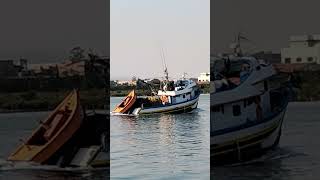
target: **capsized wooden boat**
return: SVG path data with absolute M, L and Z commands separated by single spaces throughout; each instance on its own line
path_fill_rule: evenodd
M 35 130 L 29 138 L 8 157 L 8 160 L 13 161 L 30 161 L 42 164 L 44 163 L 68 141 L 80 127 L 81 124 L 84 118 L 84 113 L 79 101 L 79 95 L 77 90 L 74 90 L 66 96 L 62 103 L 58 105 L 56 109 L 50 114 L 46 120 L 41 122 L 40 126 Z
M 120 104 L 115 108 L 113 112 L 118 113 L 127 113 L 130 108 L 132 107 L 135 102 L 137 98 L 137 96 L 135 90 L 132 90 Z

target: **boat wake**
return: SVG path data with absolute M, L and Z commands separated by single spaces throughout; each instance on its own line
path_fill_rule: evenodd
M 110 115 L 113 116 L 122 116 L 135 117 L 139 115 L 131 114 L 127 114 L 115 112 L 110 112 Z

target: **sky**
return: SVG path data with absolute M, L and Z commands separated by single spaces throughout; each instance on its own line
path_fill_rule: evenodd
M 266 50 L 269 51 L 280 52 L 280 49 L 288 46 L 289 36 L 293 35 L 314 34 L 320 34 L 320 23 L 317 22 L 319 14 L 319 10 L 320 2 L 317 0 L 296 1 L 288 0 L 231 0 L 213 0 L 211 3 L 211 53 L 221 53 L 229 50 L 229 45 L 234 39 L 235 34 L 240 32 L 253 42 L 247 44 L 248 51 Z
M 159 78 L 163 77 L 163 63 L 160 55 L 161 49 L 163 49 L 170 78 L 178 78 L 182 77 L 183 73 L 187 73 L 187 77 L 198 77 L 201 72 L 209 72 L 210 42 L 210 0 L 119 0 L 111 0 L 110 17 L 110 52 L 111 80 L 129 80 L 134 76 L 140 78 Z
M 86 49 L 91 48 L 101 55 L 109 55 L 109 8 L 106 0 L 54 0 L 50 1 L 46 0 L 30 0 L 26 1 L 16 0 L 1 0 L 0 5 L 0 60 L 7 59 L 12 59 L 17 60 L 21 57 L 27 58 L 33 63 L 60 62 L 69 55 L 69 50 L 76 46 L 79 46 Z

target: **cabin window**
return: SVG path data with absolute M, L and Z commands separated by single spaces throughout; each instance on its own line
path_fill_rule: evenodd
M 301 62 L 302 60 L 299 56 L 296 60 L 297 62 Z
M 212 112 L 220 112 L 220 106 L 213 106 L 211 109 Z
M 308 62 L 312 62 L 313 61 L 313 57 L 309 57 L 307 58 Z
M 222 105 L 217 105 L 219 106 L 215 106 L 211 107 L 211 111 L 214 112 L 220 112 L 220 110 L 223 114 L 224 112 L 224 106 Z
M 267 91 L 268 89 L 268 82 L 266 81 L 264 81 L 264 90 Z
M 185 95 L 183 95 L 183 98 L 185 98 Z
M 247 103 L 248 106 L 252 104 L 253 104 L 254 100 L 254 98 L 249 98 L 248 101 L 248 105 Z
M 285 58 L 285 62 L 286 64 L 290 64 L 291 62 L 291 58 Z
M 251 105 L 254 101 L 254 99 L 252 98 L 247 98 L 249 99 L 245 99 L 244 102 L 244 108 Z
M 237 116 L 241 115 L 241 109 L 240 105 L 234 105 L 233 108 L 233 116 Z

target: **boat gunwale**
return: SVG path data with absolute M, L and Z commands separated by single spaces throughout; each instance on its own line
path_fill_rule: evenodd
M 45 121 L 43 122 L 44 124 L 53 117 L 56 113 L 62 106 L 66 104 L 66 102 L 72 98 L 72 94 L 76 94 L 75 98 L 76 100 L 75 108 L 73 108 L 70 114 L 70 115 L 66 121 L 63 125 L 55 134 L 51 139 L 44 144 L 42 145 L 33 145 L 25 144 L 29 141 L 35 136 L 37 132 L 38 132 L 43 128 L 42 125 L 38 126 L 36 130 L 33 131 L 26 141 L 26 143 L 21 144 L 15 151 L 15 152 L 11 154 L 8 158 L 8 160 L 15 161 L 32 161 L 39 153 L 43 152 L 44 149 L 56 139 L 58 135 L 60 135 L 63 130 L 70 124 L 70 120 L 73 118 L 75 113 L 79 107 L 79 96 L 78 91 L 74 89 L 74 90 L 66 95 L 64 99 L 54 110 L 50 112 Z M 17 153 L 21 151 L 21 149 L 25 146 L 36 146 L 40 147 L 40 149 L 34 156 L 27 160 L 11 160 L 11 158 L 15 156 Z
M 200 94 L 198 94 L 198 95 L 191 99 L 186 101 L 173 104 L 172 103 L 170 104 L 165 105 L 161 104 L 159 104 L 159 106 L 144 107 L 143 110 L 150 109 L 159 108 L 164 107 L 168 107 L 181 104 L 183 103 L 187 103 L 188 101 L 192 101 L 200 97 Z

